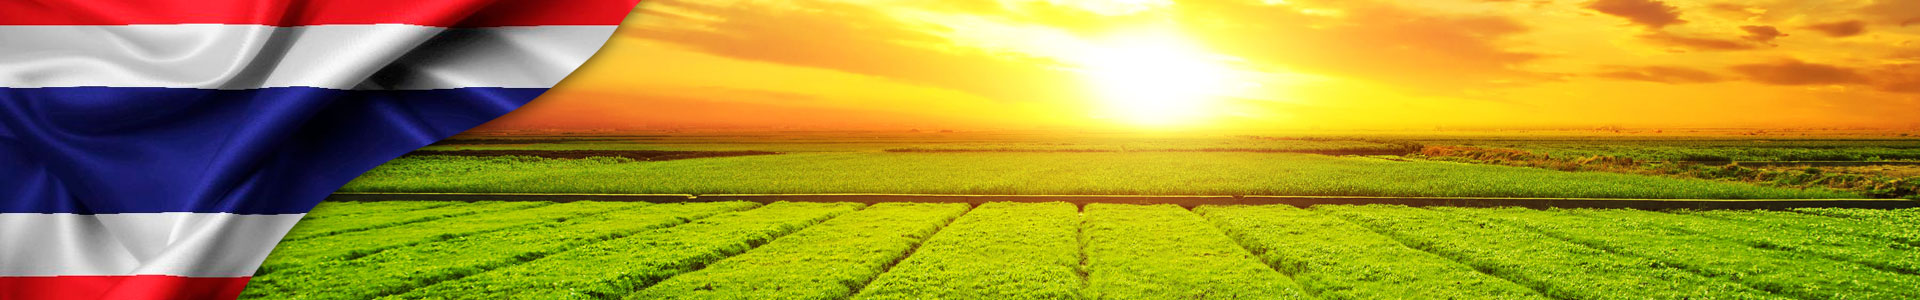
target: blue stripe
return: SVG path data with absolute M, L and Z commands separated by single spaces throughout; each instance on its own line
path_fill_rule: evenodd
M 305 213 L 336 189 L 365 171 L 410 151 L 491 120 L 529 102 L 547 89 L 529 88 L 471 88 L 407 91 L 355 91 L 300 87 L 247 90 L 79 87 L 71 88 L 0 88 L 0 213 L 56 213 L 95 214 L 175 212 L 255 214 Z

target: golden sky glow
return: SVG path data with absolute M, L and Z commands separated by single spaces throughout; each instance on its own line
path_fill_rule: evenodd
M 1920 126 L 1920 0 L 1259 0 L 977 0 L 955 1 L 899 0 L 835 1 L 646 0 L 599 55 L 549 95 L 491 127 L 621 128 L 718 127 L 847 128 L 1277 128 L 1583 127 L 1608 125 L 1658 127 Z

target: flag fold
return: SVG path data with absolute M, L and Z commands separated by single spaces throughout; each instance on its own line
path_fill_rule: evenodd
M 329 193 L 378 164 L 503 115 L 544 93 L 596 53 L 639 0 L 408 0 L 143 0 L 127 1 L 29 0 L 0 2 L 0 299 L 233 299 L 286 231 Z

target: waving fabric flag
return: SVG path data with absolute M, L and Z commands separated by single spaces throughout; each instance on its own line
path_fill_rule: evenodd
M 639 0 L 132 0 L 0 0 L 0 299 L 195 299 L 233 298 L 289 227 L 330 192 L 374 166 L 513 110 L 549 89 L 595 53 Z

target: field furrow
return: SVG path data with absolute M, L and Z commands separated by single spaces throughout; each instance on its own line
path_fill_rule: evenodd
M 1276 269 L 1291 276 L 1308 292 L 1325 299 L 1540 299 L 1539 295 L 1523 286 L 1479 272 L 1451 260 L 1405 246 L 1388 237 L 1372 233 L 1368 229 L 1337 218 L 1286 205 L 1262 206 L 1203 206 L 1193 209 Z
M 1744 211 L 1731 210 L 1727 211 L 1676 211 L 1684 214 L 1750 222 L 1772 227 L 1789 228 L 1801 228 L 1881 239 L 1903 243 L 1912 246 L 1920 247 L 1920 226 L 1892 226 L 1878 222 L 1841 217 L 1834 217 L 1782 211 Z
M 282 242 L 263 263 L 257 276 L 269 274 L 278 270 L 330 261 L 356 258 L 389 249 L 430 242 L 440 241 L 471 235 L 570 218 L 578 218 L 633 207 L 641 204 L 623 202 L 573 202 L 476 214 L 461 217 L 445 218 L 375 230 L 359 231 L 301 240 Z
M 1799 208 L 1792 211 L 1826 216 L 1846 218 L 1868 221 L 1890 226 L 1920 227 L 1920 208 L 1898 209 L 1863 209 L 1841 208 Z
M 1176 205 L 1137 205 L 1087 204 L 1084 213 L 1083 235 L 1088 285 L 1083 293 L 1089 299 L 1308 299 L 1291 279 L 1267 266 L 1199 216 Z
M 440 281 L 456 279 L 492 269 L 520 263 L 578 246 L 633 234 L 642 231 L 673 226 L 720 213 L 754 208 L 759 204 L 748 202 L 700 203 L 641 205 L 601 214 L 562 219 L 509 230 L 503 230 L 388 250 L 352 260 L 322 262 L 307 267 L 287 269 L 251 279 L 243 297 L 266 299 L 369 299 L 403 292 Z
M 384 201 L 362 202 L 329 202 L 321 203 L 302 219 L 303 224 L 309 221 L 319 220 L 342 217 L 359 217 L 371 215 L 382 215 L 400 213 L 449 206 L 457 204 L 465 204 L 464 202 L 442 201 Z
M 1571 213 L 1622 222 L 1642 222 L 1660 225 L 1695 234 L 1744 243 L 1752 247 L 1781 249 L 1815 254 L 1829 259 L 1854 262 L 1885 270 L 1909 274 L 1920 274 L 1920 248 L 1897 242 L 1854 235 L 1838 234 L 1804 228 L 1776 226 L 1731 220 L 1635 210 L 1567 210 Z
M 1635 221 L 1604 220 L 1562 212 L 1516 209 L 1450 209 L 1444 210 L 1498 220 L 1530 228 L 1555 237 L 1611 251 L 1650 259 L 1710 276 L 1737 281 L 1749 286 L 1782 295 L 1805 299 L 1920 299 L 1920 276 L 1888 272 L 1857 264 L 1830 260 L 1811 254 L 1773 249 L 1756 248 L 1739 242 L 1716 239 Z M 1753 234 L 1771 234 L 1766 231 Z
M 409 211 L 396 211 L 381 213 L 366 213 L 342 217 L 330 217 L 315 219 L 304 219 L 286 234 L 282 241 L 295 241 L 344 233 L 390 227 L 447 218 L 514 209 L 521 209 L 551 204 L 543 202 L 479 202 L 468 205 L 460 205 Z M 420 202 L 433 203 L 426 201 L 392 201 L 388 203 Z
M 1648 259 L 1617 254 L 1539 234 L 1524 228 L 1488 220 L 1462 218 L 1460 214 L 1402 206 L 1369 205 L 1365 206 L 1317 206 L 1313 209 L 1347 219 L 1394 238 L 1407 245 L 1459 261 L 1484 272 L 1520 283 L 1555 299 L 1786 299 L 1728 281 L 1702 276 Z
M 1040 203 L 1018 203 L 996 202 L 982 205 L 963 216 L 931 238 L 912 255 L 882 275 L 856 295 L 853 299 L 1078 299 L 1082 285 L 1078 227 L 1081 219 L 1076 205 L 1062 202 Z
M 746 253 L 719 261 L 701 270 L 672 277 L 626 298 L 637 299 L 841 299 L 850 296 L 893 264 L 903 259 L 920 243 L 969 209 L 968 204 L 883 203 L 841 216 L 776 240 Z
M 721 214 L 670 228 L 644 232 L 617 239 L 587 245 L 519 264 L 449 281 L 445 281 L 388 298 L 406 299 L 443 298 L 453 295 L 463 298 L 482 299 L 601 299 L 621 297 L 672 276 L 696 270 L 707 264 L 744 252 L 772 240 L 842 214 L 860 209 L 864 205 L 851 203 L 808 203 L 780 202 L 751 210 Z

